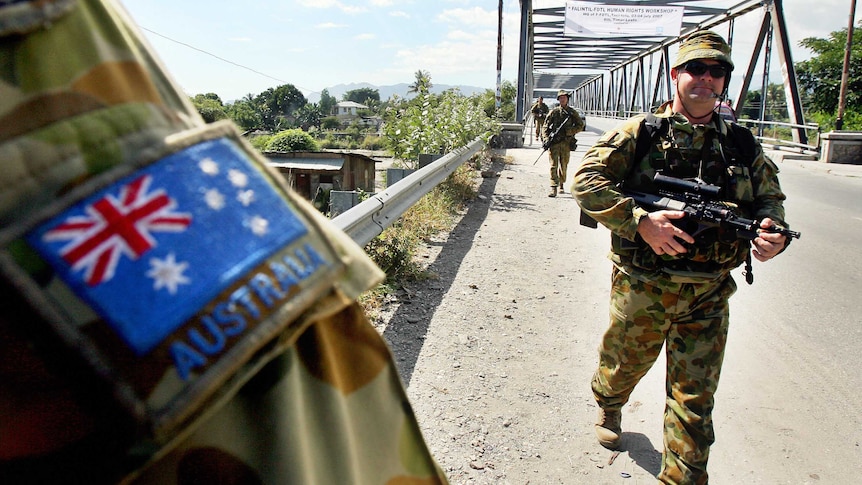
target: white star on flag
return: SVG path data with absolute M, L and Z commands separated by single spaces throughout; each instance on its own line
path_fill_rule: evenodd
M 241 188 L 245 187 L 248 183 L 248 175 L 241 171 L 234 169 L 229 171 L 228 177 L 231 183 L 236 187 Z
M 243 206 L 248 207 L 254 200 L 254 190 L 247 190 L 245 191 L 240 191 L 237 195 L 237 201 L 241 203 Z
M 256 215 L 250 220 L 249 225 L 252 232 L 253 233 L 258 236 L 262 236 L 268 233 L 268 228 L 269 222 L 264 218 L 258 215 Z
M 211 158 L 208 157 L 200 161 L 198 165 L 201 171 L 209 175 L 217 175 L 219 172 L 219 167 L 217 163 Z
M 225 207 L 225 199 L 224 195 L 220 193 L 217 189 L 209 189 L 205 194 L 204 198 L 207 205 L 210 209 L 216 210 L 220 210 Z
M 163 260 L 156 258 L 151 258 L 150 263 L 151 268 L 145 275 L 154 279 L 153 289 L 158 290 L 165 287 L 171 295 L 176 295 L 179 284 L 188 284 L 191 282 L 189 278 L 182 274 L 188 267 L 188 262 L 176 262 L 174 253 L 169 253 L 167 257 Z

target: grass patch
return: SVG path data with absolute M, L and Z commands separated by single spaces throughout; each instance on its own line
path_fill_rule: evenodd
M 405 212 L 399 220 L 384 230 L 381 234 L 366 245 L 365 251 L 386 274 L 386 280 L 376 288 L 362 295 L 360 302 L 366 310 L 366 314 L 373 320 L 378 316 L 386 296 L 393 293 L 407 283 L 435 277 L 416 260 L 415 255 L 421 244 L 437 234 L 451 230 L 460 214 L 469 202 L 476 197 L 480 179 L 479 172 L 482 167 L 490 164 L 491 156 L 489 152 L 483 151 L 459 167 L 452 174 Z

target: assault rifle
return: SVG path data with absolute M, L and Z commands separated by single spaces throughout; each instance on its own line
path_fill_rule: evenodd
M 758 232 L 779 233 L 788 238 L 800 239 L 801 233 L 774 224 L 766 228 L 760 227 L 760 221 L 740 217 L 732 211 L 737 204 L 719 199 L 720 187 L 697 181 L 684 180 L 659 174 L 655 175 L 654 182 L 658 190 L 657 195 L 622 189 L 622 193 L 632 198 L 639 205 L 648 211 L 663 210 L 683 211 L 686 215 L 681 219 L 673 221 L 675 225 L 689 234 L 698 242 L 708 242 L 706 230 L 714 228 L 722 232 L 721 237 L 732 236 L 741 239 L 753 240 L 758 237 Z M 746 260 L 744 275 L 748 284 L 752 284 L 754 280 L 750 252 Z
M 566 112 L 566 116 L 561 123 L 555 130 L 548 139 L 543 141 L 543 150 L 534 162 L 533 165 L 535 165 L 542 156 L 550 147 L 556 139 L 558 135 L 565 125 L 568 120 L 570 116 L 568 112 Z
M 718 228 L 725 232 L 729 231 L 737 238 L 752 240 L 758 237 L 758 231 L 781 234 L 788 238 L 801 238 L 801 233 L 775 225 L 765 228 L 760 228 L 760 221 L 740 217 L 732 211 L 737 205 L 719 199 L 720 187 L 697 181 L 690 181 L 667 176 L 657 173 L 653 179 L 658 191 L 657 195 L 623 189 L 622 194 L 631 197 L 639 205 L 648 211 L 663 210 L 685 211 L 686 216 L 680 220 L 683 225 L 681 228 L 697 240 L 710 228 Z

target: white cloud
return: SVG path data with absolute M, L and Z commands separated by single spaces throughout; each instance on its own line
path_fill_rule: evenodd
M 388 14 L 393 17 L 407 18 L 411 18 L 410 14 L 406 12 L 402 11 L 393 11 Z
M 371 0 L 370 3 L 372 6 L 379 7 L 386 7 L 394 5 L 395 2 L 392 0 Z
M 376 38 L 376 35 L 372 33 L 364 33 L 358 35 L 353 38 L 356 40 L 371 40 Z

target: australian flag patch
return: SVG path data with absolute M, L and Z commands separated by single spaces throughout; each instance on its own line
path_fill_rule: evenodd
M 271 255 L 308 233 L 308 229 L 283 197 L 248 159 L 246 154 L 226 138 L 202 142 L 170 155 L 103 190 L 98 191 L 42 224 L 27 235 L 28 243 L 38 251 L 68 286 L 99 313 L 136 355 L 144 355 L 156 347 L 218 295 Z

